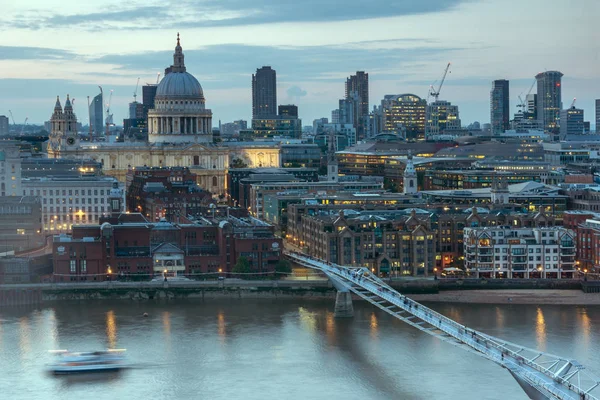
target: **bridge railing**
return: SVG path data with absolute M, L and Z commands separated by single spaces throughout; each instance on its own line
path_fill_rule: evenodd
M 584 371 L 579 366 L 564 358 L 531 349 L 493 337 L 465 326 L 400 294 L 364 267 L 346 267 L 305 256 L 300 254 L 288 253 L 287 255 L 306 266 L 320 269 L 328 274 L 333 274 L 363 289 L 409 313 L 444 333 L 463 343 L 485 357 L 518 373 L 524 379 L 532 385 L 543 389 L 558 399 L 597 399 L 589 393 L 600 385 L 600 381 L 594 376 L 590 374 L 582 375 Z M 550 363 L 549 368 L 535 361 L 541 357 L 545 358 L 546 364 Z M 571 373 L 562 375 L 558 374 L 566 367 L 572 368 Z M 351 285 L 349 289 L 359 294 Z M 589 384 L 588 389 L 582 386 Z

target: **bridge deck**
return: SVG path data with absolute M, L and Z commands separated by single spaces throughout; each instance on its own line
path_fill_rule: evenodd
M 600 379 L 587 372 L 583 366 L 574 360 L 570 360 L 517 345 L 469 328 L 419 303 L 414 301 L 399 293 L 365 268 L 351 268 L 329 263 L 297 253 L 285 253 L 289 258 L 304 266 L 322 271 L 337 284 L 341 282 L 346 287 L 337 289 L 350 291 L 386 312 L 420 330 L 447 342 L 484 357 L 507 369 L 532 399 L 568 399 L 577 400 L 598 399 Z

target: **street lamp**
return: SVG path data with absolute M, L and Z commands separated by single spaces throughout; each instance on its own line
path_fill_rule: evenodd
M 107 280 L 110 281 L 111 279 L 112 270 L 109 264 L 107 267 Z

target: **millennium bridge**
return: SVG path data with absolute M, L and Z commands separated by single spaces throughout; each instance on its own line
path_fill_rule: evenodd
M 395 290 L 365 268 L 345 267 L 294 252 L 286 252 L 285 255 L 291 260 L 302 266 L 320 271 L 326 275 L 337 290 L 335 310 L 335 316 L 353 316 L 352 293 L 395 317 L 416 328 L 441 340 L 483 357 L 508 370 L 528 396 L 535 400 L 550 399 L 587 400 L 600 399 L 600 379 L 586 370 L 584 366 L 576 361 L 527 348 L 486 334 L 467 327 L 408 298 Z

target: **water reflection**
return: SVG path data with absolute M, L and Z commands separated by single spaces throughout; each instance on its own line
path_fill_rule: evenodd
M 537 307 L 536 314 L 536 331 L 537 347 L 542 350 L 546 350 L 546 341 L 547 339 L 546 324 L 543 311 L 540 307 Z
M 309 311 L 305 308 L 303 307 L 299 307 L 298 310 L 301 324 L 307 331 L 311 332 L 315 332 L 317 327 L 316 325 L 317 323 L 315 316 L 315 314 Z
M 331 344 L 335 343 L 336 335 L 336 329 L 334 313 L 327 311 L 325 317 L 325 332 L 329 343 Z
M 376 339 L 378 336 L 378 321 L 377 316 L 374 311 L 372 314 L 371 312 L 370 323 L 370 330 L 371 338 Z
M 227 335 L 226 330 L 226 325 L 224 313 L 222 310 L 219 310 L 217 317 L 217 328 L 219 339 L 220 337 L 221 344 L 225 344 L 225 340 Z
M 497 326 L 499 329 L 503 329 L 504 328 L 505 318 L 504 312 L 501 308 L 497 306 L 495 309 L 496 319 Z
M 52 375 L 61 381 L 61 386 L 65 387 L 78 386 L 85 386 L 87 387 L 96 385 L 101 386 L 109 382 L 113 382 L 119 380 L 125 372 L 119 371 L 111 372 L 80 374 Z
M 29 320 L 26 316 L 19 319 L 19 344 L 21 352 L 21 356 L 24 357 L 30 353 L 31 348 L 30 337 L 31 333 L 29 324 Z
M 49 329 L 49 335 L 51 344 L 48 348 L 54 349 L 58 349 L 59 338 L 58 331 L 57 320 L 55 311 L 52 307 L 52 309 L 45 310 L 46 320 L 48 321 Z
M 585 307 L 584 307 L 580 309 L 580 314 L 579 312 L 580 318 L 581 328 L 581 332 L 583 336 L 583 340 L 586 347 L 589 346 L 591 331 L 591 320 Z
M 116 347 L 117 333 L 117 328 L 115 316 L 114 312 L 115 311 L 111 310 L 106 313 L 106 334 L 108 342 L 108 348 L 112 349 Z

